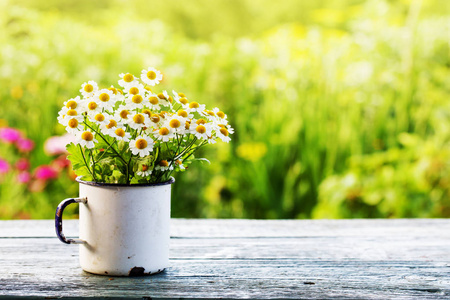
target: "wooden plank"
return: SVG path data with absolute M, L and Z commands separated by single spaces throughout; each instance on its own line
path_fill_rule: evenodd
M 252 220 L 230 219 L 171 219 L 171 237 L 177 237 L 188 238 L 193 237 L 197 238 L 248 237 L 289 237 L 340 236 L 370 236 L 374 237 L 395 236 L 425 236 L 450 238 L 450 219 L 362 219 L 340 220 Z M 11 221 L 0 221 L 0 238 L 17 237 L 55 237 L 53 220 L 13 220 Z M 64 220 L 64 231 L 67 236 L 73 237 L 78 235 L 78 220 Z

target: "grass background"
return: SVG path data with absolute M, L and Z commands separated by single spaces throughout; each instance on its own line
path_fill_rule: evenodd
M 43 146 L 47 137 L 64 134 L 64 128 L 56 123 L 57 112 L 64 101 L 77 95 L 81 84 L 92 79 L 104 86 L 116 84 L 118 74 L 124 72 L 139 74 L 144 67 L 153 66 L 161 70 L 166 78 L 161 87 L 185 92 L 190 98 L 225 111 L 236 132 L 230 144 L 219 143 L 204 150 L 201 154 L 212 161 L 211 165 L 193 165 L 187 172 L 177 176 L 172 195 L 172 217 L 296 218 L 409 217 L 450 217 L 450 96 L 450 2 L 443 0 L 418 0 L 378 1 L 334 0 L 312 1 L 285 0 L 278 2 L 264 0 L 122 1 L 40 1 L 0 1 L 0 118 L 3 124 L 18 128 L 35 141 L 36 147 L 30 158 L 34 168 L 54 159 L 44 152 Z M 40 191 L 30 191 L 29 186 L 17 183 L 13 174 L 4 175 L 0 181 L 0 218 L 52 218 L 56 205 L 63 199 L 77 194 L 77 185 L 64 173 Z M 13 162 L 16 158 L 6 145 L 0 145 L 0 156 Z

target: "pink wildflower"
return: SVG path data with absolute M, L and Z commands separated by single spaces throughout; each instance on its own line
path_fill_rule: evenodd
M 22 158 L 18 160 L 15 165 L 18 170 L 21 171 L 25 171 L 29 169 L 30 167 L 30 163 L 26 158 Z
M 10 167 L 7 161 L 0 158 L 0 174 L 3 174 L 7 173 L 10 169 Z
M 54 179 L 58 177 L 58 173 L 53 167 L 46 165 L 42 165 L 38 167 L 37 167 L 34 174 L 37 179 L 44 180 Z
M 31 180 L 31 176 L 29 172 L 25 171 L 21 172 L 17 175 L 17 181 L 21 183 L 27 183 Z
M 30 139 L 23 138 L 19 138 L 16 142 L 16 145 L 21 152 L 30 152 L 34 147 L 34 142 Z
M 52 155 L 67 154 L 66 147 L 66 145 L 74 141 L 74 136 L 70 134 L 66 134 L 62 136 L 54 136 L 47 139 L 44 145 L 45 152 L 50 155 Z
M 8 127 L 3 127 L 5 128 L 0 128 L 0 139 L 5 142 L 8 143 L 13 143 L 20 139 L 21 137 L 21 133 L 16 129 Z

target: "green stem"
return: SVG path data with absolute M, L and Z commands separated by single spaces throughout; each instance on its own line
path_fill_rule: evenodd
M 89 172 L 93 177 L 94 179 L 94 176 L 88 165 L 85 157 L 84 152 L 80 144 L 78 144 L 79 148 L 83 158 L 85 164 Z

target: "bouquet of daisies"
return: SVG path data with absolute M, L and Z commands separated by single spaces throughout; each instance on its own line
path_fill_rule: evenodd
M 82 84 L 80 91 L 81 95 L 66 101 L 59 113 L 58 120 L 74 137 L 73 142 L 67 145 L 68 157 L 76 174 L 87 181 L 128 184 L 166 182 L 174 171 L 184 171 L 195 158 L 194 153 L 204 145 L 216 143 L 217 139 L 228 143 L 233 130 L 228 123 L 226 114 L 217 108 L 208 111 L 204 105 L 190 99 L 185 94 L 172 91 L 172 96 L 166 91 L 157 91 L 153 88 L 162 80 L 162 73 L 152 67 L 142 71 L 140 79 L 129 73 L 119 75 L 118 88 L 112 86 L 108 88 L 100 88 L 96 82 L 92 81 Z

